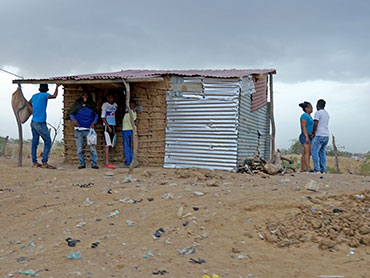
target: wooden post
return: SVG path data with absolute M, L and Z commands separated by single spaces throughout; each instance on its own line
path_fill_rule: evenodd
M 4 156 L 6 150 L 6 146 L 9 138 L 9 136 L 6 136 L 4 142 L 3 147 L 2 145 L 2 149 L 0 155 L 0 156 Z
M 338 175 L 340 172 L 339 165 L 338 156 L 338 152 L 335 142 L 335 136 L 333 135 L 332 134 L 333 148 L 335 156 L 335 159 L 336 171 Z
M 135 166 L 137 163 L 137 153 L 138 145 L 137 128 L 135 124 L 133 111 L 132 110 L 130 106 L 130 87 L 129 83 L 124 80 L 122 80 L 124 84 L 126 91 L 126 106 L 128 109 L 130 120 L 133 130 L 133 146 L 134 144 L 133 153 L 133 159 L 130 165 L 129 169 L 129 173 L 133 172 L 133 170 Z
M 273 76 L 271 72 L 269 75 L 270 97 L 270 112 L 271 130 L 271 158 L 269 159 L 273 159 L 275 152 L 275 140 L 276 130 L 274 116 L 274 112 L 273 93 Z

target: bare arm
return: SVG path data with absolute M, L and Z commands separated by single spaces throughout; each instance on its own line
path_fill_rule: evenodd
M 314 120 L 313 133 L 314 135 L 316 132 L 318 124 L 318 120 Z
M 58 88 L 60 85 L 61 84 L 56 84 L 56 86 L 55 91 L 53 95 L 49 95 L 48 99 L 49 97 L 49 99 L 53 99 L 57 97 L 58 93 Z
M 31 102 L 27 102 L 27 104 L 29 108 L 31 111 L 32 114 L 33 112 L 33 107 Z
M 111 131 L 112 133 L 112 130 L 110 126 L 104 117 L 103 119 L 102 117 L 102 120 L 105 124 L 107 127 L 110 133 Z

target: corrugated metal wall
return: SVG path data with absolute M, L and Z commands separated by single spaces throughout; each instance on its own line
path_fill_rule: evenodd
M 270 134 L 269 111 L 268 104 L 252 112 L 251 109 L 252 96 L 256 91 L 255 84 L 250 76 L 242 79 L 242 87 L 240 97 L 240 112 L 238 131 L 238 163 L 247 157 L 253 157 L 256 152 L 256 150 L 258 143 L 258 130 L 261 135 L 259 144 L 259 148 L 261 155 L 264 159 L 269 159 L 270 153 Z M 266 83 L 267 79 L 265 79 Z
M 241 84 L 239 79 L 184 78 L 180 77 L 171 77 L 172 91 L 168 91 L 166 100 L 167 102 L 167 121 L 165 155 L 165 162 L 164 167 L 171 168 L 177 168 L 194 167 L 210 169 L 229 170 L 235 170 L 237 159 L 237 144 L 238 136 L 237 131 L 239 107 L 239 95 Z M 180 87 L 182 91 L 177 91 Z

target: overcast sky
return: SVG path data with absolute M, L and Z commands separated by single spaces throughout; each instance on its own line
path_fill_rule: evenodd
M 330 127 L 331 133 L 335 135 L 337 144 L 352 152 L 366 152 L 370 150 L 370 69 L 369 33 L 370 27 L 370 1 L 318 0 L 305 1 L 289 0 L 191 1 L 165 0 L 132 1 L 112 0 L 108 1 L 34 0 L 1 0 L 0 17 L 0 67 L 29 78 L 35 78 L 84 73 L 108 72 L 124 69 L 179 69 L 274 68 L 278 71 L 274 79 L 275 101 L 275 112 L 277 128 L 277 147 L 288 148 L 291 139 L 297 138 L 300 132 L 299 117 L 302 112 L 298 106 L 298 102 L 309 101 L 315 104 L 319 98 L 327 99 L 327 110 L 331 116 Z M 10 81 L 16 77 L 0 72 L 0 135 L 17 138 L 17 126 L 10 104 L 12 92 L 17 88 Z M 61 118 L 62 97 L 50 101 L 48 105 L 48 121 L 57 126 Z M 38 87 L 34 85 L 23 85 L 25 96 L 29 99 Z M 24 126 L 25 137 L 30 139 L 29 121 Z

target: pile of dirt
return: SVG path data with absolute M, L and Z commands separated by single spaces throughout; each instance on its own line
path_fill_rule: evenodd
M 279 220 L 267 221 L 266 228 L 260 235 L 268 242 L 275 244 L 280 247 L 299 246 L 306 242 L 312 242 L 318 244 L 320 249 L 333 249 L 339 244 L 346 244 L 351 247 L 358 247 L 361 245 L 370 245 L 370 190 L 352 195 L 338 195 L 334 196 L 313 198 L 308 195 L 311 205 L 303 205 L 298 208 L 299 212 L 292 216 Z

